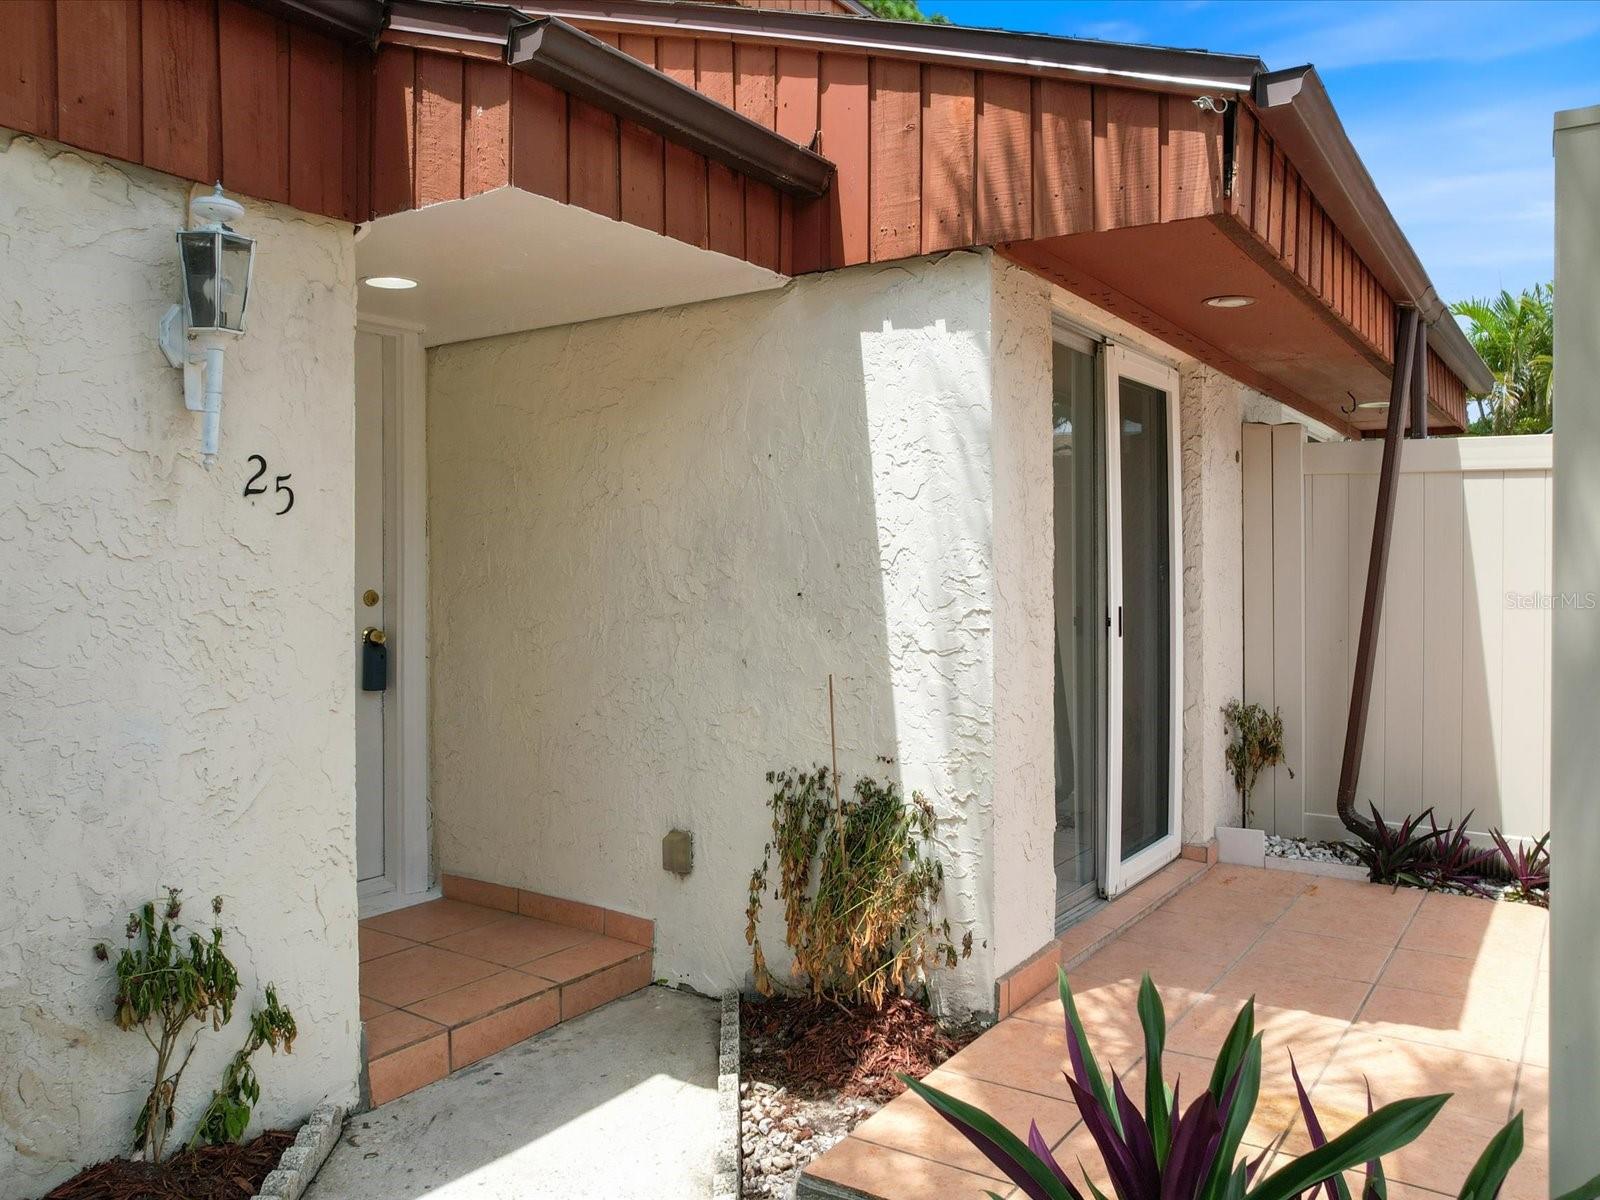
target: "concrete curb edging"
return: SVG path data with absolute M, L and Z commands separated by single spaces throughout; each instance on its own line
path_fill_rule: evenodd
M 1284 858 L 1267 854 L 1263 865 L 1266 869 L 1349 880 L 1359 882 L 1369 882 L 1369 873 L 1366 867 L 1352 864 L 1324 862 L 1320 860 Z
M 718 1068 L 718 1124 L 714 1155 L 712 1200 L 739 1200 L 742 1188 L 740 1112 L 740 993 L 736 988 L 722 994 Z
M 298 1131 L 295 1140 L 283 1153 L 276 1168 L 266 1176 L 254 1200 L 299 1200 L 338 1141 L 342 1131 L 346 1110 L 344 1105 L 329 1102 L 318 1106 Z

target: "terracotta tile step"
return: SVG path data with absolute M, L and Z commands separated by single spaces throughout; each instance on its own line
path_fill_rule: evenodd
M 361 922 L 361 1009 L 366 1034 L 370 1097 L 375 1106 L 408 1093 L 557 1024 L 649 984 L 652 977 L 652 925 L 636 918 L 621 920 L 531 905 L 541 916 L 524 915 L 499 907 L 449 897 Z M 581 923 L 562 923 L 562 917 L 579 916 Z

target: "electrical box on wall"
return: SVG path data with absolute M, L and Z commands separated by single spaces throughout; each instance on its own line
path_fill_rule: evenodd
M 664 836 L 662 843 L 662 868 L 681 877 L 687 876 L 692 871 L 693 861 L 692 833 L 682 830 L 673 830 Z

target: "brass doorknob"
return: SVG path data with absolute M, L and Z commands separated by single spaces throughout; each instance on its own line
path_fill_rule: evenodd
M 385 644 L 386 640 L 386 635 L 383 630 L 375 627 L 367 627 L 363 632 L 363 641 L 379 645 Z

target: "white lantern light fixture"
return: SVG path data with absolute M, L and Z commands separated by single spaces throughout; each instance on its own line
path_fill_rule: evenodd
M 195 197 L 190 203 L 191 228 L 178 231 L 182 302 L 171 307 L 161 319 L 159 341 L 170 364 L 183 370 L 185 407 L 203 413 L 202 432 L 203 462 L 208 469 L 215 463 L 218 450 L 224 353 L 229 341 L 243 333 L 254 258 L 254 239 L 233 232 L 228 223 L 243 215 L 243 206 L 224 195 L 219 182 L 212 194 Z

